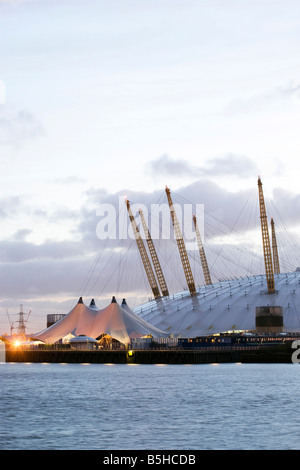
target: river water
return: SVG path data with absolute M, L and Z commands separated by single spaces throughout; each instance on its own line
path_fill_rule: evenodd
M 300 368 L 298 364 L 229 364 L 183 365 L 54 364 L 0 363 L 0 450 L 105 450 L 109 449 L 148 450 L 240 450 L 255 449 L 259 450 L 300 449 L 300 424 L 299 409 L 300 387 Z

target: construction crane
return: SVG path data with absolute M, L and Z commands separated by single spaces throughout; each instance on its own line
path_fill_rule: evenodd
M 171 217 L 176 239 L 178 247 L 181 260 L 185 275 L 188 287 L 191 295 L 195 295 L 196 291 L 195 285 L 191 268 L 185 245 L 176 213 L 173 204 L 171 196 L 170 190 L 167 186 L 165 190 L 166 192 L 170 210 Z
M 6 311 L 10 327 L 10 332 L 12 337 L 12 335 L 14 327 L 14 323 L 11 321 L 7 308 Z
M 269 294 L 275 293 L 275 284 L 272 257 L 268 227 L 266 211 L 264 198 L 261 179 L 259 175 L 258 180 L 259 201 L 260 209 L 261 227 L 262 235 L 265 268 L 267 285 Z
M 130 206 L 130 202 L 126 198 L 126 203 L 130 221 L 132 225 L 134 234 L 136 241 L 140 254 L 142 261 L 149 283 L 153 293 L 154 297 L 157 298 L 161 297 L 159 289 L 147 252 L 142 238 L 138 227 Z
M 152 261 L 155 271 L 160 287 L 163 296 L 168 296 L 169 292 L 167 286 L 162 270 L 156 251 L 151 235 L 145 220 L 144 215 L 141 209 L 139 211 L 144 231 L 148 246 Z
M 280 267 L 278 251 L 276 236 L 275 229 L 275 224 L 272 216 L 271 218 L 271 222 L 272 240 L 272 245 L 273 257 L 274 269 L 274 273 L 276 274 L 280 273 Z
M 210 273 L 204 248 L 199 230 L 196 215 L 195 217 L 195 213 L 193 216 L 193 220 L 195 228 L 199 251 L 202 267 L 206 286 L 212 284 Z

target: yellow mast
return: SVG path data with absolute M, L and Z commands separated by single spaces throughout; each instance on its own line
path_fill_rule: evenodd
M 191 295 L 193 295 L 196 293 L 196 289 L 187 253 L 183 238 L 180 227 L 175 210 L 173 204 L 169 188 L 166 187 L 165 191 L 166 191 L 167 196 L 170 209 L 171 217 L 176 239 L 179 251 L 180 256 L 184 271 L 189 290 Z
M 197 240 L 199 251 L 202 267 L 206 286 L 207 285 L 212 284 L 210 273 L 208 265 L 204 248 L 199 230 L 197 220 L 195 215 L 193 215 L 193 219 L 196 233 Z
M 260 211 L 261 224 L 264 258 L 265 266 L 267 285 L 268 289 L 268 293 L 271 294 L 275 292 L 275 285 L 271 249 L 269 235 L 265 205 L 263 192 L 261 179 L 259 175 L 258 180 L 259 199 Z
M 144 243 L 142 238 L 138 227 L 131 210 L 130 203 L 127 199 L 126 203 L 129 216 L 133 229 L 133 230 L 137 244 L 146 273 L 152 291 L 155 298 L 159 298 L 160 294 L 156 279 L 149 260 Z
M 161 266 L 159 261 L 151 235 L 146 223 L 142 210 L 140 208 L 139 213 L 142 221 L 143 227 L 147 242 L 149 250 L 152 260 L 156 274 L 160 287 L 163 296 L 168 296 L 169 294 L 165 279 L 162 271 Z
M 274 272 L 275 274 L 280 273 L 280 268 L 278 250 L 276 237 L 275 228 L 275 224 L 273 218 L 274 217 L 271 217 L 271 221 L 272 237 L 272 246 L 273 254 Z

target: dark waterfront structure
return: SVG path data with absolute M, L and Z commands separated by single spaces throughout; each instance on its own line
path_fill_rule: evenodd
M 145 364 L 196 364 L 229 363 L 237 362 L 246 363 L 292 363 L 292 345 L 294 341 L 300 338 L 295 336 L 284 337 L 280 336 L 261 336 L 253 335 L 249 336 L 237 335 L 236 336 L 214 337 L 191 339 L 180 339 L 176 347 L 171 347 L 166 344 L 159 344 L 154 342 L 146 349 L 128 349 L 124 348 L 114 349 L 74 349 L 65 345 L 55 345 L 47 347 L 25 348 L 6 347 L 6 362 L 30 362 L 37 363 L 41 362 L 58 363 L 96 363 Z
M 28 351 L 12 350 L 6 352 L 6 362 L 24 362 L 40 363 L 44 362 L 53 363 L 103 363 L 128 364 L 132 363 L 141 364 L 200 364 L 223 363 L 233 363 L 237 362 L 246 363 L 291 363 L 291 357 L 292 353 L 291 348 L 282 347 L 273 348 L 269 348 L 264 350 L 251 348 L 231 349 L 220 351 L 194 350 L 186 351 L 172 350 L 168 351 L 156 350 L 145 350 L 127 351 L 123 350 L 107 351 L 96 351 L 52 350 L 44 350 Z

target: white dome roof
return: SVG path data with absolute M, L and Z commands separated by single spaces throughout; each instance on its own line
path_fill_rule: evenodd
M 300 272 L 275 274 L 275 286 L 276 292 L 269 295 L 267 291 L 266 276 L 260 275 L 238 279 L 223 281 L 210 285 L 203 286 L 197 290 L 197 295 L 191 296 L 188 290 L 168 297 L 150 301 L 135 308 L 135 313 L 154 326 L 176 336 L 189 337 L 202 336 L 234 330 L 255 330 L 255 323 L 256 307 L 265 306 L 282 306 L 283 312 L 284 332 L 300 332 Z

